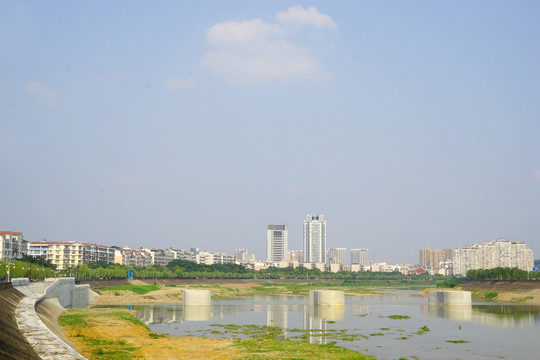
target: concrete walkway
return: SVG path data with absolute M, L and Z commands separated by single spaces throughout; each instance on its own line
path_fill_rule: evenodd
M 16 309 L 15 314 L 18 326 L 22 333 L 38 355 L 45 360 L 64 360 L 77 359 L 86 360 L 86 358 L 79 354 L 72 348 L 54 334 L 41 320 L 35 310 L 35 303 L 45 294 L 45 290 L 51 283 L 32 283 L 28 286 L 17 286 L 16 289 L 26 295 L 19 303 Z

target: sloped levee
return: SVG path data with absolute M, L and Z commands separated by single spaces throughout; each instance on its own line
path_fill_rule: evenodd
M 24 285 L 19 286 L 15 288 L 25 295 L 19 302 L 15 309 L 15 319 L 21 334 L 32 347 L 34 352 L 40 358 L 44 360 L 70 360 L 77 359 L 84 360 L 85 358 L 74 350 L 61 333 L 59 327 L 48 328 L 46 323 L 51 324 L 56 322 L 57 315 L 63 311 L 62 302 L 68 306 L 73 305 L 74 295 L 79 296 L 78 292 L 83 290 L 76 289 L 74 278 L 48 279 L 42 283 L 30 283 L 28 286 Z M 41 308 L 40 312 L 45 316 L 41 318 L 35 308 Z M 85 291 L 90 291 L 87 287 Z
M 15 316 L 15 310 L 20 301 L 24 298 L 24 294 L 15 289 L 9 283 L 0 283 L 0 359 L 11 360 L 40 360 L 40 358 L 35 352 L 19 329 L 17 323 Z
M 44 324 L 59 338 L 72 348 L 72 345 L 62 332 L 62 327 L 58 323 L 57 318 L 66 310 L 62 307 L 57 298 L 52 298 L 50 299 L 45 299 L 39 302 L 36 306 L 36 311 L 39 317 Z

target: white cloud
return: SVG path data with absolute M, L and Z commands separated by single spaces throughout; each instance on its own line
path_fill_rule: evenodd
M 322 27 L 335 28 L 338 26 L 331 17 L 325 14 L 321 14 L 314 6 L 311 6 L 306 9 L 301 6 L 292 6 L 286 11 L 282 11 L 278 13 L 276 17 L 277 21 L 294 25 L 311 25 L 317 27 Z
M 267 22 L 260 19 L 255 19 L 244 21 L 228 21 L 216 24 L 207 30 L 207 41 L 216 48 L 206 53 L 200 63 L 201 68 L 214 72 L 221 76 L 228 82 L 234 85 L 250 85 L 254 83 L 269 81 L 328 80 L 333 78 L 332 74 L 324 70 L 319 60 L 312 55 L 313 51 L 298 44 L 293 43 L 287 40 L 288 32 L 281 24 Z M 305 25 L 328 24 L 328 20 L 320 19 L 327 17 L 335 24 L 327 15 L 320 14 L 315 8 L 304 9 L 298 8 L 308 12 L 302 21 L 296 19 L 295 23 Z M 280 13 L 277 15 L 292 21 L 300 15 L 296 6 L 285 13 Z M 287 15 L 292 11 L 294 15 Z M 328 25 L 315 25 L 319 26 L 330 26 Z
M 37 96 L 40 100 L 51 103 L 56 101 L 58 98 L 58 94 L 54 91 L 43 84 L 38 82 L 32 81 L 26 82 L 26 90 L 31 93 Z
M 534 172 L 532 176 L 532 180 L 538 185 L 540 185 L 540 169 Z
M 252 41 L 260 41 L 269 36 L 275 36 L 283 34 L 283 29 L 278 24 L 270 24 L 259 19 L 252 20 L 239 22 L 233 21 L 229 21 L 222 23 L 218 23 L 207 30 L 207 39 L 210 43 L 225 44 L 244 43 Z
M 191 78 L 187 79 L 185 79 L 170 77 L 166 82 L 166 87 L 170 90 L 176 90 L 184 88 L 187 88 L 195 85 L 195 79 Z

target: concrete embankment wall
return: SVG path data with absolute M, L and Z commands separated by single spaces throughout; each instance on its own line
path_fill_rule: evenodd
M 65 310 L 56 298 L 50 299 L 45 299 L 39 302 L 36 306 L 36 312 L 40 319 L 54 334 L 68 345 L 72 347 L 72 345 L 62 332 L 62 327 L 58 323 L 58 318 Z
M 40 360 L 40 358 L 35 352 L 21 332 L 18 327 L 15 315 L 15 310 L 24 295 L 7 283 L 0 283 L 0 359 L 11 360 Z
M 71 307 L 79 305 L 76 299 L 88 300 L 89 286 L 76 287 L 74 278 L 63 278 L 61 279 L 48 279 L 44 282 L 18 286 L 18 290 L 25 295 L 15 309 L 15 320 L 22 335 L 32 347 L 34 352 L 43 360 L 72 360 L 77 359 L 84 360 L 85 358 L 76 352 L 66 340 L 56 322 L 58 315 L 65 309 L 62 305 Z M 86 297 L 80 295 L 83 291 L 87 293 Z M 42 316 L 37 315 L 40 311 Z
M 83 308 L 89 305 L 91 301 L 91 295 L 90 285 L 75 285 L 75 278 L 61 278 L 59 279 L 46 279 L 45 282 L 50 282 L 51 284 L 46 290 L 43 298 L 38 300 L 38 302 L 45 299 L 57 298 L 60 304 L 65 308 Z

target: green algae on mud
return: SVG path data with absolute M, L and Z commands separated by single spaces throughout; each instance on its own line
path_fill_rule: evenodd
M 160 289 L 160 287 L 156 285 L 126 285 L 122 286 L 113 286 L 104 288 L 99 290 L 100 291 L 105 291 L 124 290 L 128 290 L 134 292 L 134 293 L 142 295 L 152 291 L 155 291 Z
M 365 360 L 374 360 L 374 357 L 356 352 L 352 350 L 336 346 L 335 343 L 323 344 L 313 344 L 306 342 L 300 342 L 287 340 L 269 341 L 243 340 L 237 340 L 236 345 L 245 356 L 240 357 L 240 359 L 299 359 L 322 360 L 346 360 L 350 359 Z
M 305 331 L 297 330 L 302 333 L 296 339 L 302 341 L 282 340 L 277 339 L 283 329 L 278 327 L 266 326 L 228 324 L 224 325 L 212 324 L 211 327 L 222 329 L 210 331 L 212 334 L 249 337 L 249 339 L 234 339 L 234 347 L 240 351 L 240 357 L 235 355 L 234 359 L 315 359 L 346 360 L 351 359 L 368 360 L 376 358 L 337 346 L 335 341 L 331 341 L 327 344 L 312 344 L 307 341 L 309 337 L 319 337 L 332 340 L 352 341 L 360 337 L 368 338 L 357 334 L 347 334 L 336 330 L 332 330 L 325 333 L 318 331 Z M 128 310 L 102 309 L 81 309 L 69 310 L 58 318 L 58 322 L 67 330 L 74 330 L 74 336 L 85 344 L 90 349 L 91 359 L 108 360 L 126 360 L 139 358 L 136 353 L 138 347 L 131 344 L 121 337 L 116 339 L 84 335 L 82 330 L 91 328 L 98 318 L 109 317 L 118 319 L 144 329 L 148 337 L 154 339 L 169 338 L 168 334 L 158 334 L 152 331 Z

